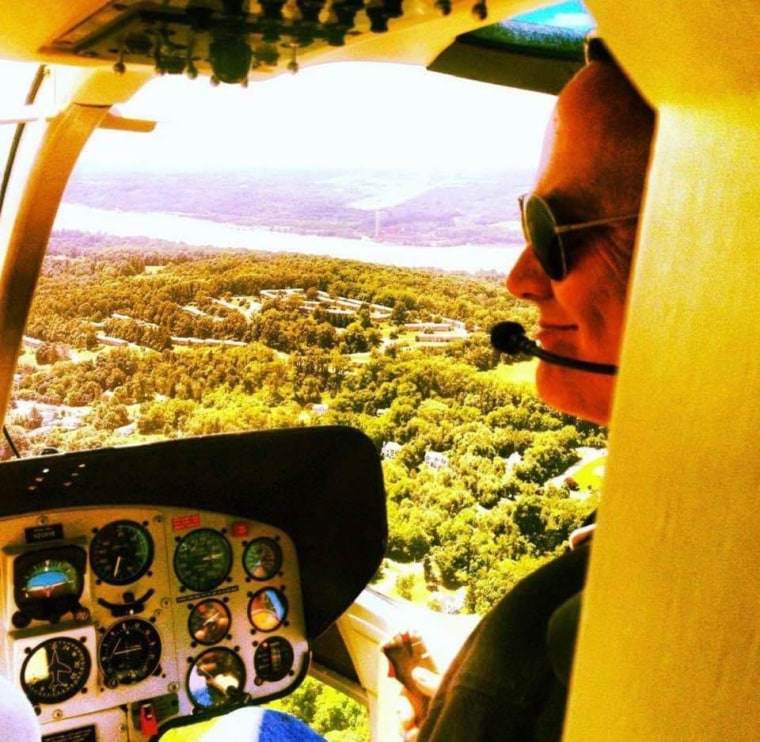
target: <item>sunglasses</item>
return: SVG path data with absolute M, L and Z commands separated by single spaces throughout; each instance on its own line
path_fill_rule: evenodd
M 563 241 L 563 235 L 575 231 L 638 219 L 639 213 L 604 218 L 583 222 L 559 225 L 548 203 L 537 194 L 524 194 L 518 198 L 524 235 L 547 276 L 553 281 L 562 281 L 568 273 L 566 246 Z

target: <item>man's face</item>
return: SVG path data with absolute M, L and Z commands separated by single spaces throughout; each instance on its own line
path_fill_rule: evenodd
M 595 62 L 580 73 L 561 94 L 547 137 L 535 192 L 550 204 L 559 225 L 639 212 L 651 132 L 651 118 L 630 116 L 636 97 L 614 68 Z M 563 236 L 567 248 L 568 274 L 561 282 L 548 279 L 528 244 L 507 279 L 507 288 L 516 296 L 533 302 L 538 306 L 540 331 L 537 338 L 546 350 L 573 358 L 607 364 L 617 364 L 623 328 L 627 288 L 635 238 L 636 220 L 572 232 Z M 600 424 L 608 424 L 616 377 L 574 370 L 540 361 L 536 379 L 538 393 L 547 402 L 561 410 Z

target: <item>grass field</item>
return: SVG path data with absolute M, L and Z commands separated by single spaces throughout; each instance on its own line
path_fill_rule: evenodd
M 380 579 L 371 586 L 383 594 L 393 598 L 404 598 L 418 605 L 429 605 L 432 600 L 449 602 L 456 599 L 457 591 L 448 590 L 441 585 L 434 593 L 428 590 L 425 580 L 423 566 L 420 562 L 404 564 L 387 558 L 383 560 Z
M 487 372 L 507 382 L 517 384 L 527 384 L 533 386 L 535 383 L 535 371 L 538 360 L 532 360 L 510 364 L 500 364 L 496 369 Z

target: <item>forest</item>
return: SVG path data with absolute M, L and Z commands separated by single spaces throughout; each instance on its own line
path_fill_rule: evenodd
M 168 437 L 323 424 L 351 425 L 364 431 L 382 456 L 390 533 L 386 559 L 374 580 L 380 590 L 426 604 L 435 611 L 483 613 L 523 575 L 563 548 L 568 534 L 595 508 L 598 496 L 593 478 L 581 484 L 564 474 L 579 460 L 579 448 L 604 449 L 605 430 L 554 411 L 539 400 L 529 380 L 532 361 L 502 357 L 489 346 L 488 328 L 504 318 L 519 321 L 532 331 L 534 311 L 510 298 L 503 286 L 503 276 L 461 274 L 380 266 L 323 257 L 245 251 L 194 249 L 150 241 L 65 233 L 54 236 L 44 264 L 17 369 L 14 396 L 6 423 L 21 456 L 146 441 Z M 12 455 L 4 442 L 0 457 Z

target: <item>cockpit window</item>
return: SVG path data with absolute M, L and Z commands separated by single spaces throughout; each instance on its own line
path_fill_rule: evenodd
M 501 319 L 518 319 L 531 332 L 536 314 L 507 295 L 503 279 L 524 246 L 516 197 L 532 185 L 553 96 L 463 80 L 404 66 L 342 64 L 317 67 L 243 89 L 167 75 L 150 82 L 114 115 L 160 122 L 152 133 L 98 129 L 86 146 L 62 200 L 27 325 L 6 426 L 22 457 L 246 430 L 342 424 L 365 431 L 382 459 L 389 526 L 388 550 L 372 588 L 444 613 L 484 613 L 504 590 L 554 552 L 595 505 L 603 463 L 604 431 L 550 410 L 534 395 L 532 360 L 503 364 L 489 343 L 488 329 Z
M 123 116 L 161 121 L 153 134 L 98 130 L 85 150 L 61 204 L 18 363 L 14 398 L 6 423 L 23 455 L 266 428 L 335 424 L 360 428 L 372 439 L 384 463 L 390 531 L 388 557 L 375 586 L 394 596 L 410 598 L 445 612 L 482 612 L 520 573 L 556 549 L 593 506 L 604 433 L 551 411 L 534 396 L 531 361 L 503 365 L 489 344 L 488 329 L 503 318 L 518 319 L 530 329 L 536 317 L 504 290 L 504 276 L 524 246 L 515 197 L 530 188 L 553 98 L 398 66 L 329 65 L 248 88 L 211 88 L 183 78 L 158 78 L 120 110 Z
M 38 65 L 27 63 L 0 61 L 0 89 L 2 93 L 0 100 L 0 161 L 2 168 L 0 183 L 0 215 L 2 208 L 15 154 L 18 138 L 25 123 L 34 120 L 41 115 L 40 109 L 33 106 L 45 70 Z

